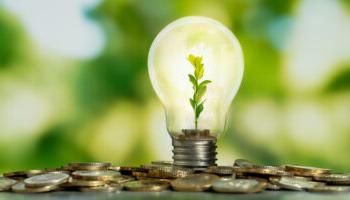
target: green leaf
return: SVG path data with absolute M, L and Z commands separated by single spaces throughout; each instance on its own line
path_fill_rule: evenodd
M 195 56 L 192 54 L 190 54 L 187 59 L 188 59 L 188 61 L 193 65 L 194 69 L 196 65 L 196 56 Z
M 203 107 L 203 103 L 199 104 L 196 108 L 196 117 L 197 119 L 203 110 L 205 108 Z
M 195 102 L 192 98 L 188 99 L 190 100 L 191 105 L 194 110 L 195 108 Z
M 208 86 L 200 86 L 202 87 L 198 87 L 197 92 L 196 92 L 194 100 L 197 102 L 199 102 L 201 98 L 202 98 L 206 91 L 207 87 Z
M 209 80 L 205 80 L 199 84 L 198 88 L 203 87 L 201 86 L 206 86 L 208 84 L 212 82 L 212 81 Z
M 192 83 L 195 88 L 197 85 L 197 81 L 195 77 L 193 75 L 189 74 L 188 74 L 190 82 Z

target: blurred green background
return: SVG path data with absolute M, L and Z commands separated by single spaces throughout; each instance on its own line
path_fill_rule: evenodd
M 292 1 L 264 0 L 168 0 L 62 0 L 58 1 L 36 0 L 17 1 L 9 0 L 0 0 L 0 172 L 14 170 L 60 166 L 71 161 L 106 161 L 122 165 L 135 165 L 157 160 L 171 160 L 171 142 L 166 130 L 163 109 L 151 86 L 147 69 L 147 57 L 150 44 L 160 30 L 171 21 L 184 16 L 195 15 L 208 16 L 221 22 L 233 31 L 241 43 L 245 58 L 245 72 L 242 86 L 232 105 L 226 131 L 219 139 L 219 164 L 231 164 L 237 158 L 245 158 L 264 163 L 289 163 L 327 167 L 340 171 L 350 171 L 350 160 L 348 156 L 350 149 L 350 2 L 346 0 L 299 0 Z

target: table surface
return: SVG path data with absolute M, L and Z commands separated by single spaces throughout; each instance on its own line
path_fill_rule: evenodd
M 143 199 L 148 200 L 148 199 L 185 200 L 187 199 L 192 200 L 207 200 L 211 199 L 220 200 L 253 200 L 257 199 L 272 200 L 299 200 L 297 199 L 306 200 L 310 199 L 313 200 L 335 200 L 350 199 L 350 193 L 310 193 L 304 192 L 282 191 L 266 191 L 261 193 L 253 194 L 227 194 L 203 192 L 202 193 L 180 192 L 164 191 L 166 192 L 129 192 L 124 191 L 116 193 L 94 193 L 90 192 L 86 193 L 76 192 L 58 192 L 38 194 L 27 194 L 5 193 L 0 193 L 0 200 L 18 200 L 22 199 L 29 200 L 78 200 L 103 200 L 116 199 L 120 200 L 129 199 Z

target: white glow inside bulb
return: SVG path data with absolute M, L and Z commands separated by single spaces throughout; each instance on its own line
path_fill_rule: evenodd
M 149 53 L 148 62 L 149 73 L 152 84 L 164 107 L 166 112 L 166 116 L 167 128 L 172 137 L 176 137 L 182 134 L 183 129 L 195 129 L 194 116 L 194 112 L 188 99 L 193 95 L 193 89 L 187 75 L 193 73 L 193 68 L 191 64 L 187 59 L 188 55 L 192 54 L 203 57 L 204 69 L 204 75 L 203 80 L 207 79 L 213 81 L 208 86 L 204 97 L 205 101 L 204 105 L 204 109 L 198 120 L 198 129 L 210 129 L 210 136 L 217 136 L 224 131 L 227 112 L 231 103 L 239 88 L 243 74 L 243 56 L 240 44 L 237 39 L 230 30 L 220 23 L 210 18 L 193 16 L 181 18 L 175 21 L 166 26 L 157 36 L 153 42 Z

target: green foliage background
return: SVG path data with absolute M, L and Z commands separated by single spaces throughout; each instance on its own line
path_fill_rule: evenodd
M 245 71 L 242 86 L 232 106 L 232 110 L 227 123 L 228 129 L 219 140 L 219 159 L 224 163 L 231 163 L 237 158 L 242 157 L 265 163 L 282 163 L 307 164 L 333 168 L 339 171 L 346 171 L 350 166 L 347 154 L 350 150 L 350 59 L 333 62 L 328 78 L 323 78 L 319 86 L 310 89 L 301 82 L 297 88 L 288 78 L 289 71 L 285 67 L 288 56 L 288 45 L 298 22 L 300 8 L 304 1 L 240 0 L 201 1 L 197 0 L 103 0 L 95 6 L 81 11 L 87 19 L 97 23 L 102 27 L 105 46 L 97 56 L 86 59 L 72 58 L 46 49 L 35 41 L 18 16 L 0 3 L 0 171 L 61 166 L 70 161 L 108 161 L 118 164 L 128 165 L 145 163 L 157 159 L 172 159 L 162 154 L 171 144 L 163 140 L 166 136 L 164 115 L 160 104 L 150 84 L 147 69 L 147 56 L 150 45 L 155 36 L 165 25 L 178 18 L 191 15 L 201 15 L 211 17 L 220 21 L 230 28 L 241 42 L 245 58 Z M 349 1 L 335 1 L 345 13 L 344 19 L 350 21 Z M 338 51 L 330 46 L 327 53 L 337 52 L 349 53 L 349 45 Z M 329 37 L 330 43 L 338 38 Z M 309 70 L 299 68 L 298 73 Z

